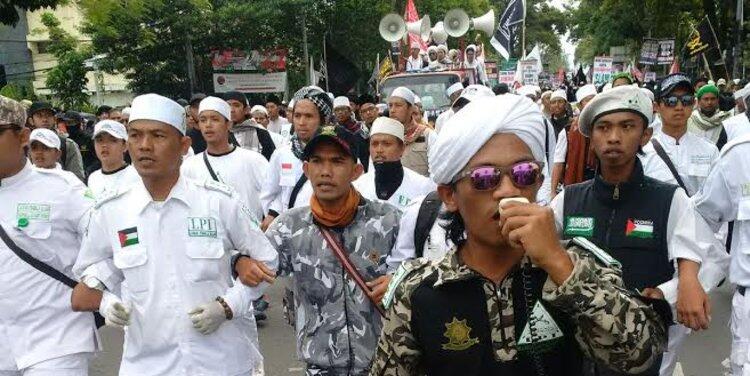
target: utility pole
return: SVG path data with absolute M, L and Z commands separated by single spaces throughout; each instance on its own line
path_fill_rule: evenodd
M 189 82 L 189 92 L 188 96 L 192 95 L 195 91 L 195 77 L 194 58 L 192 45 L 190 37 L 188 36 L 185 43 L 186 60 L 187 66 L 187 70 Z
M 308 45 L 306 23 L 306 8 L 307 7 L 303 6 L 301 18 L 302 18 L 302 29 L 303 51 L 303 57 L 305 64 L 305 68 L 306 76 L 308 76 L 308 85 L 313 85 L 312 78 L 310 75 L 310 71 L 311 67 L 309 66 Z
M 740 73 L 740 64 L 744 65 L 742 57 L 742 47 L 743 49 L 742 37 L 744 33 L 743 19 L 744 17 L 744 7 L 743 0 L 737 0 L 736 14 L 735 33 L 735 44 L 733 49 L 734 53 L 733 60 L 733 73 L 732 78 L 738 78 Z

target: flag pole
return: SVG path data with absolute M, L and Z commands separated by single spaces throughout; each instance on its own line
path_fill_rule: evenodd
M 380 68 L 379 63 L 380 65 L 379 51 L 376 56 L 376 62 L 375 67 L 376 65 L 377 74 L 375 82 L 376 96 L 377 100 L 379 100 L 379 78 Z
M 329 86 L 329 77 L 327 63 L 326 42 L 326 33 L 324 33 L 323 38 L 324 36 L 323 43 L 323 59 L 326 63 L 325 64 L 325 72 L 322 72 L 325 74 L 326 82 L 326 91 L 330 93 Z

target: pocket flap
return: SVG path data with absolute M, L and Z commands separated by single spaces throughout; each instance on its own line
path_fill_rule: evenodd
M 38 221 L 30 221 L 27 226 L 18 229 L 29 237 L 33 239 L 47 239 L 51 236 L 52 225 L 50 222 Z
M 140 245 L 130 245 L 115 251 L 113 256 L 113 260 L 116 267 L 120 269 L 126 269 L 144 265 L 148 260 L 148 255 L 146 249 Z
M 189 242 L 186 248 L 186 253 L 188 257 L 195 259 L 218 259 L 224 256 L 225 252 L 222 241 L 217 239 L 218 240 L 204 241 L 195 241 Z

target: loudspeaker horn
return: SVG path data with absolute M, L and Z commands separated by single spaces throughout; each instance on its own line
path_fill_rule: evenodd
M 422 40 L 428 42 L 431 30 L 431 21 L 429 15 L 425 15 L 423 18 L 417 21 L 407 23 L 407 28 L 408 32 L 419 35 Z
M 447 34 L 453 37 L 461 37 L 469 31 L 471 20 L 466 12 L 461 9 L 452 9 L 446 13 L 444 20 L 444 27 Z
M 431 31 L 433 41 L 438 44 L 443 44 L 447 41 L 448 35 L 445 30 L 443 21 L 440 21 L 435 24 Z
M 389 42 L 393 42 L 397 41 L 403 37 L 407 32 L 406 24 L 401 16 L 392 12 L 391 14 L 388 14 L 381 19 L 379 26 L 379 32 L 382 38 Z
M 472 29 L 481 31 L 490 36 L 494 35 L 495 25 L 495 14 L 493 9 L 482 16 L 472 19 Z

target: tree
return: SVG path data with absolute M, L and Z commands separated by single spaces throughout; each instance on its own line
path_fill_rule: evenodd
M 33 11 L 45 7 L 54 7 L 67 1 L 65 0 L 2 0 L 0 3 L 0 23 L 12 26 L 15 26 L 19 20 L 19 16 L 16 8 L 28 11 Z
M 64 108 L 68 109 L 79 108 L 88 103 L 88 95 L 86 91 L 87 78 L 84 63 L 91 55 L 89 48 L 84 46 L 78 46 L 78 42 L 69 34 L 61 28 L 59 20 L 51 13 L 45 12 L 42 16 L 42 23 L 47 27 L 50 39 L 49 51 L 57 58 L 58 64 L 47 73 L 46 85 Z

